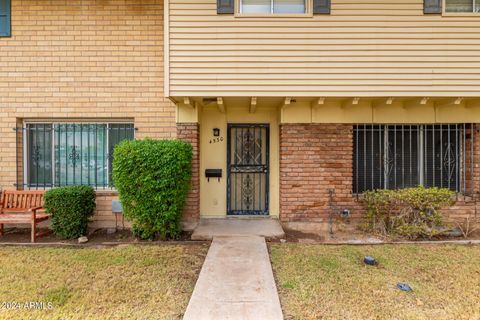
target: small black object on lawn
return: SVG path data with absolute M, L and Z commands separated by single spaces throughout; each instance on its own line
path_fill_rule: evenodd
M 407 284 L 405 283 L 397 283 L 397 288 L 403 291 L 410 292 L 414 290 Z
M 364 263 L 368 265 L 372 265 L 372 266 L 377 264 L 377 262 L 374 257 L 369 256 L 365 256 L 364 259 Z

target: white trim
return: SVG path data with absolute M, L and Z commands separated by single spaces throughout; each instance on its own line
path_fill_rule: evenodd
M 450 12 L 446 11 L 447 3 L 448 0 L 442 0 L 442 16 L 479 16 L 480 14 L 480 1 L 478 0 L 472 0 L 472 11 L 468 11 Z
M 305 12 L 301 13 L 274 13 L 274 0 L 270 0 L 270 13 L 243 13 L 242 10 L 243 6 L 242 4 L 243 0 L 235 0 L 235 9 L 234 13 L 235 17 L 242 18 L 259 18 L 257 17 L 266 18 L 288 18 L 288 17 L 292 18 L 296 17 L 297 18 L 304 18 L 313 17 L 313 0 L 303 0 L 305 8 Z

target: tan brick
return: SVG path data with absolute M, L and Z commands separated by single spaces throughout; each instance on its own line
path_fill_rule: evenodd
M 109 118 L 133 120 L 137 128 L 136 137 L 176 138 L 175 111 L 173 104 L 163 96 L 163 0 L 115 1 L 88 0 L 72 3 L 68 1 L 44 1 L 41 6 L 37 0 L 12 0 L 12 38 L 0 38 L 0 173 L 0 188 L 13 188 L 17 179 L 16 148 L 16 138 L 12 128 L 24 119 L 40 118 L 49 120 L 71 118 L 81 119 Z M 112 227 L 116 218 L 110 211 L 112 197 L 101 196 L 97 201 L 103 221 L 97 225 Z M 110 216 L 106 221 L 105 214 Z

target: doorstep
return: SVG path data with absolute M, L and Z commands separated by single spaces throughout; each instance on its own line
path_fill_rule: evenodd
M 257 236 L 264 237 L 268 239 L 280 239 L 285 237 L 285 234 L 281 225 L 277 219 L 269 218 L 258 218 L 254 217 L 248 218 L 243 217 L 241 218 L 205 218 L 201 219 L 197 227 L 195 228 L 191 237 L 192 240 L 211 240 L 215 237 L 232 236 Z

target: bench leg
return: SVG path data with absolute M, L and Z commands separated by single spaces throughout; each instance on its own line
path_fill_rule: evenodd
M 31 236 L 31 241 L 32 243 L 36 242 L 36 223 L 34 220 L 32 223 L 32 228 L 31 226 L 32 231 Z

